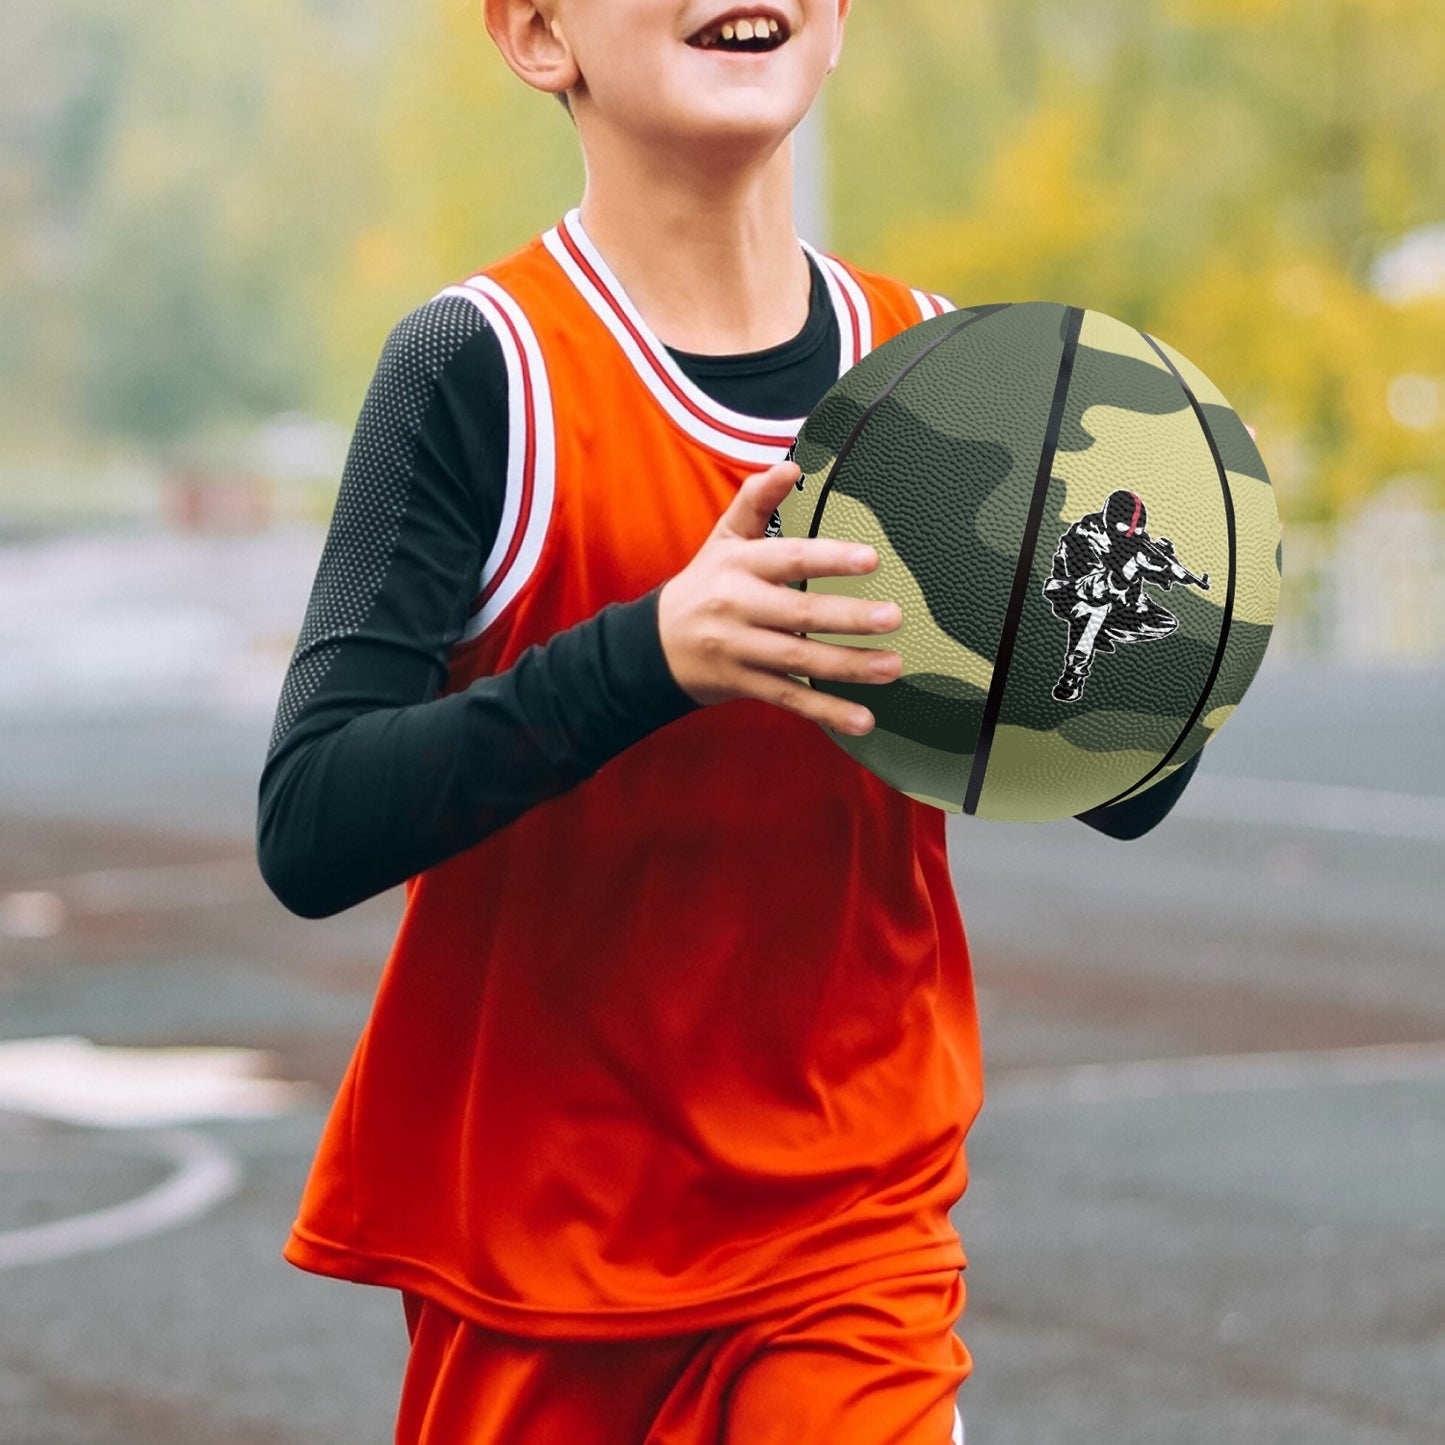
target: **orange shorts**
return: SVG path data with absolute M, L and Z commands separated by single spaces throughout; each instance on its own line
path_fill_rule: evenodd
M 964 1437 L 954 1398 L 971 1365 L 968 1353 L 953 1329 L 965 1303 L 962 1275 L 954 1270 L 876 1284 L 795 1310 L 700 1334 L 639 1341 L 568 1341 L 530 1339 L 495 1332 L 459 1319 L 431 1301 L 404 1295 L 411 1346 L 397 1424 L 396 1445 L 761 1445 L 956 1445 Z

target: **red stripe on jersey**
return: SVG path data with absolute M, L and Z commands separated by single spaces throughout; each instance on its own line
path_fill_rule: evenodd
M 524 405 L 525 447 L 522 471 L 522 491 L 517 521 L 508 549 L 496 571 L 467 614 L 472 617 L 482 610 L 501 584 L 515 560 L 525 537 L 534 499 L 534 487 L 536 434 L 534 392 L 529 360 L 520 336 L 511 318 L 502 306 L 494 305 L 511 335 L 521 364 Z
M 1134 502 L 1133 512 L 1130 524 L 1125 537 L 1132 537 L 1135 533 L 1139 519 L 1142 506 L 1142 499 L 1136 494 L 1131 492 Z
M 898 793 L 784 708 L 699 708 L 641 739 L 582 782 L 417 876 L 346 1081 L 337 1092 L 286 1251 L 299 1266 L 416 1293 L 487 1329 L 538 1339 L 618 1340 L 702 1334 L 847 1296 L 868 1283 L 961 1268 L 965 1262 L 949 1214 L 967 1182 L 963 1141 L 983 1088 L 971 964 L 948 862 L 943 813 Z M 528 347 L 536 442 L 530 524 L 505 582 L 446 660 L 449 697 L 610 605 L 641 597 L 685 566 L 736 493 L 740 464 L 659 385 L 556 231 L 548 231 L 477 274 L 467 295 L 490 314 L 508 363 L 515 437 L 526 393 L 501 305 Z M 813 257 L 825 268 L 845 362 L 849 331 L 836 283 L 849 285 L 865 344 L 884 344 L 918 319 L 918 305 L 902 281 Z M 759 789 L 759 758 L 787 755 L 790 765 Z M 771 857 L 804 858 L 780 893 Z M 487 570 L 511 545 L 511 522 L 488 551 Z M 519 488 L 524 439 L 517 437 L 507 476 Z M 637 455 L 652 459 L 644 498 L 638 495 Z M 661 365 L 670 358 L 633 313 Z M 573 241 L 596 255 L 574 219 Z
M 766 446 L 776 446 L 780 438 L 735 428 L 701 408 L 677 386 L 674 380 L 660 364 L 652 350 L 573 239 L 564 219 L 557 224 L 557 234 L 574 260 L 605 299 L 610 309 L 632 337 L 653 372 L 678 402 L 700 421 L 731 438 Z

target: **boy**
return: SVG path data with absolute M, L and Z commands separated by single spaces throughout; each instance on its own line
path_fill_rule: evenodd
M 966 1183 L 963 1138 L 982 1097 L 969 953 L 947 869 L 942 814 L 885 787 L 812 726 L 866 732 L 868 711 L 791 681 L 787 674 L 870 682 L 898 676 L 898 654 L 813 642 L 797 633 L 887 634 L 900 611 L 788 587 L 791 580 L 872 570 L 877 555 L 837 541 L 766 538 L 769 519 L 799 470 L 782 459 L 809 410 L 861 354 L 948 303 L 813 251 L 792 230 L 790 135 L 839 57 L 849 0 L 797 0 L 728 9 L 724 0 L 485 0 L 486 26 L 510 66 L 529 85 L 568 97 L 588 167 L 583 202 L 544 235 L 418 309 L 393 332 L 364 406 L 262 779 L 259 837 L 262 872 L 295 912 L 323 916 L 406 879 L 407 907 L 373 1010 L 328 1123 L 286 1254 L 299 1267 L 402 1290 L 412 1343 L 395 1438 L 406 1445 L 882 1445 L 939 1445 L 963 1437 L 954 1397 L 970 1361 L 957 1335 L 964 1257 L 947 1215 Z M 1127 833 L 1163 816 L 1159 790 L 1095 825 Z

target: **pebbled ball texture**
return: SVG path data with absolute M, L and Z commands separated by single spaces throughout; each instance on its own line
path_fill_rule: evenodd
M 829 734 L 865 767 L 922 803 L 1004 820 L 1035 821 L 1071 816 L 1159 781 L 1197 752 L 1236 708 L 1262 660 L 1275 616 L 1280 582 L 1280 528 L 1268 475 L 1247 430 L 1217 388 L 1181 354 L 1106 315 L 1048 302 L 957 310 L 917 324 L 866 356 L 839 381 L 806 421 L 792 453 L 804 476 L 778 510 L 783 534 L 853 539 L 876 547 L 880 567 L 865 577 L 816 579 L 801 586 L 899 603 L 905 620 L 898 632 L 875 638 L 822 635 L 822 640 L 898 650 L 903 675 L 885 685 L 813 684 L 871 708 L 878 726 L 865 737 Z M 1120 493 L 1123 522 L 1110 529 L 1105 504 Z

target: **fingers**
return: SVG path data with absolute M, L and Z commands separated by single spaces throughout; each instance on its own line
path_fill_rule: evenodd
M 868 636 L 896 630 L 903 618 L 896 603 L 787 586 L 812 578 L 857 576 L 875 571 L 880 562 L 875 548 L 836 539 L 766 536 L 769 521 L 802 475 L 795 463 L 785 461 L 746 479 L 691 564 L 663 587 L 659 600 L 659 629 L 665 656 L 680 687 L 703 705 L 744 696 L 768 702 L 839 732 L 862 736 L 874 727 L 869 709 L 805 682 L 886 683 L 901 675 L 903 664 L 899 654 L 873 646 L 820 641 L 818 637 Z
M 864 736 L 877 725 L 874 716 L 867 708 L 851 703 L 789 678 L 773 680 L 767 692 L 760 695 L 762 699 L 831 730 L 853 736 Z
M 902 673 L 902 657 L 897 651 L 863 646 L 850 646 L 780 636 L 760 650 L 759 665 L 772 672 L 781 672 L 815 681 L 833 681 L 860 684 L 875 684 L 895 681 Z
M 762 539 L 772 514 L 802 474 L 795 462 L 783 461 L 764 471 L 746 478 L 733 500 L 719 520 L 716 532 L 739 537 Z
M 824 592 L 775 587 L 748 590 L 748 620 L 754 627 L 774 629 L 782 633 L 795 634 L 800 633 L 865 636 L 893 632 L 902 624 L 902 612 L 897 603 Z
M 838 635 L 887 633 L 897 627 L 902 617 L 895 603 L 875 604 L 863 599 L 793 593 L 795 606 L 786 610 L 782 626 L 773 622 L 767 612 L 753 614 L 754 625 L 739 661 L 751 671 L 751 693 L 842 733 L 865 735 L 876 723 L 867 707 L 819 689 L 816 684 L 828 681 L 876 685 L 895 681 L 903 672 L 903 659 L 897 651 L 872 645 L 827 642 L 799 634 L 810 632 Z M 801 682 L 808 678 L 815 686 Z
M 735 497 L 719 521 L 715 532 L 760 546 L 749 551 L 745 564 L 749 570 L 771 582 L 793 582 L 816 577 L 854 575 L 875 570 L 878 560 L 875 549 L 867 545 L 823 538 L 765 538 L 765 532 L 774 512 L 802 474 L 800 468 L 789 460 L 746 478 Z
M 879 560 L 876 550 L 868 545 L 834 539 L 777 537 L 745 541 L 742 561 L 748 570 L 770 582 L 787 583 L 819 577 L 859 575 L 875 571 Z

